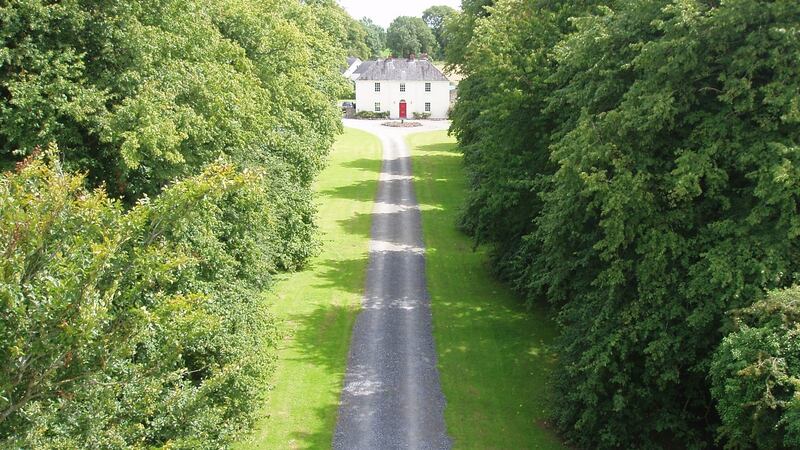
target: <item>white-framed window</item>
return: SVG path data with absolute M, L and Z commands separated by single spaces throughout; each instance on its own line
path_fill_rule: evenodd
M 381 92 L 381 83 L 377 82 L 374 85 L 374 91 L 377 92 Z
M 379 102 L 375 102 L 374 107 L 374 112 L 381 112 L 381 103 Z
M 405 83 L 401 83 L 400 86 L 400 92 L 406 92 L 406 85 Z
M 431 104 L 430 102 L 426 102 L 424 106 L 425 110 L 425 112 L 431 112 Z
M 425 85 L 425 92 L 431 92 L 431 84 L 430 82 L 426 82 Z

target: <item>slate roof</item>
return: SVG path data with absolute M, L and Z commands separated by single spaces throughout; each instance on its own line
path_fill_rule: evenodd
M 390 80 L 413 81 L 449 81 L 438 68 L 436 68 L 429 60 L 416 59 L 412 60 L 402 59 L 385 59 L 387 60 L 367 61 L 359 66 L 355 73 L 360 75 L 358 81 L 365 80 L 386 81 Z
M 357 67 L 353 74 L 354 76 L 357 75 L 363 75 L 372 65 L 376 63 L 376 61 L 364 61 Z
M 340 73 L 344 74 L 355 62 L 359 61 L 359 58 L 351 56 L 346 58 L 346 65 L 341 67 L 340 68 Z

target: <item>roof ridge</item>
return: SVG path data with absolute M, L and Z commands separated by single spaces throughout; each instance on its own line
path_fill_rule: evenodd
M 364 61 L 357 72 L 361 74 L 358 80 L 373 80 L 377 81 L 384 80 L 429 81 L 449 81 L 439 68 L 426 59 L 416 59 L 412 60 L 391 58 L 393 59 Z

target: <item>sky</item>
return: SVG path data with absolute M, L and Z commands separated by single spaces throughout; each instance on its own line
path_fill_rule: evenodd
M 457 9 L 460 8 L 461 0 L 339 0 L 340 5 L 344 7 L 350 14 L 353 17 L 358 20 L 364 17 L 368 17 L 381 26 L 385 28 L 398 16 L 414 16 L 421 17 L 423 11 L 431 6 L 438 5 L 447 5 Z

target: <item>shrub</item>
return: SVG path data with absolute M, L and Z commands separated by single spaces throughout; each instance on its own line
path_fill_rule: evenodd
M 371 120 L 380 119 L 388 119 L 390 114 L 388 111 L 380 112 L 364 111 L 360 111 L 356 113 L 356 117 L 359 119 Z
M 421 113 L 417 112 L 413 112 L 413 118 L 419 120 L 423 120 L 430 119 L 431 115 L 431 113 L 425 112 Z
M 351 83 L 351 87 L 350 85 L 347 90 L 343 90 L 339 95 L 338 101 L 339 100 L 351 100 L 356 98 L 355 85 Z
M 717 409 L 721 417 L 720 437 L 726 444 L 726 448 L 752 448 L 767 449 L 800 448 L 800 288 L 795 288 L 770 292 L 766 298 L 750 307 L 733 312 L 736 329 L 725 338 L 716 353 L 711 366 L 712 394 L 717 403 Z
M 267 376 L 272 367 L 273 328 L 260 295 L 265 280 L 263 275 L 236 276 L 257 258 L 248 241 L 262 232 L 234 228 L 220 219 L 231 211 L 262 215 L 248 186 L 258 182 L 258 177 L 236 173 L 230 165 L 213 165 L 200 175 L 172 185 L 154 201 L 143 201 L 128 212 L 101 190 L 85 191 L 83 178 L 63 172 L 53 151 L 30 158 L 17 174 L 5 173 L 0 180 L 0 305 L 0 443 L 5 446 L 28 448 L 104 448 L 170 446 L 177 448 L 216 448 L 247 426 L 266 387 Z

